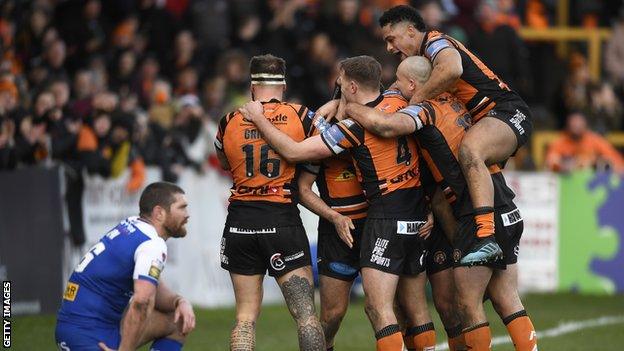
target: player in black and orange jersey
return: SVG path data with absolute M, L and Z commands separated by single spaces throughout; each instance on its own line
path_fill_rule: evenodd
M 324 330 L 327 349 L 333 351 L 334 339 L 348 307 L 351 288 L 359 270 L 359 257 L 361 236 L 369 206 L 357 177 L 352 158 L 346 153 L 317 162 L 311 162 L 304 165 L 298 179 L 299 199 L 302 205 L 319 215 L 317 252 L 320 287 L 320 320 Z M 319 194 L 312 192 L 312 186 L 316 182 Z M 323 124 L 316 131 L 322 131 L 330 125 Z
M 462 264 L 471 264 L 498 259 L 502 253 L 498 244 L 494 239 L 494 187 L 487 166 L 504 162 L 515 153 L 517 149 L 527 142 L 532 129 L 531 114 L 528 107 L 518 94 L 512 90 L 481 61 L 458 41 L 442 33 L 426 30 L 424 23 L 417 10 L 409 6 L 397 6 L 388 10 L 380 17 L 379 21 L 388 51 L 397 55 L 402 59 L 412 55 L 424 56 L 432 62 L 433 68 L 431 79 L 416 92 L 409 103 L 414 104 L 433 98 L 444 92 L 450 92 L 456 95 L 466 106 L 471 115 L 474 126 L 467 132 L 460 148 L 459 161 L 468 183 L 474 209 L 474 215 L 478 228 L 477 234 L 478 239 L 462 259 Z
M 228 214 L 221 244 L 221 266 L 230 272 L 236 300 L 236 324 L 231 332 L 230 350 L 253 350 L 255 346 L 255 323 L 260 311 L 262 299 L 262 283 L 266 271 L 276 279 L 291 313 L 297 324 L 300 348 L 304 350 L 325 351 L 325 343 L 321 326 L 315 314 L 313 295 L 313 281 L 309 243 L 300 218 L 295 199 L 296 179 L 296 165 L 288 162 L 273 151 L 252 123 L 246 121 L 239 112 L 232 112 L 221 119 L 215 144 L 223 168 L 231 171 L 233 178 Z M 299 142 L 310 135 L 313 129 L 311 116 L 306 107 L 281 101 L 285 87 L 285 63 L 283 59 L 270 55 L 254 56 L 250 63 L 252 98 L 264 107 L 263 118 Z
M 374 329 L 377 340 L 377 350 L 403 351 L 403 338 L 393 309 L 394 293 L 398 292 L 400 302 L 411 326 L 427 325 L 432 321 L 427 312 L 423 286 L 426 278 L 423 272 L 423 264 L 425 252 L 420 235 L 426 236 L 427 232 L 421 228 L 427 219 L 424 197 L 419 179 L 418 156 L 415 141 L 411 138 L 381 138 L 368 132 L 359 124 L 348 118 L 336 123 L 319 135 L 297 142 L 261 119 L 262 105 L 252 102 L 245 105 L 241 110 L 248 120 L 253 121 L 272 147 L 284 157 L 292 162 L 322 159 L 348 150 L 354 160 L 358 177 L 370 204 L 361 242 L 360 263 L 366 300 L 366 311 Z M 360 56 L 341 61 L 339 81 L 342 97 L 346 102 L 352 101 L 362 103 L 388 114 L 395 112 L 406 106 L 406 101 L 398 93 L 379 94 L 381 66 L 373 57 Z
M 458 223 L 450 223 L 450 229 L 444 229 L 454 240 L 455 247 L 454 258 L 456 266 L 453 273 L 457 287 L 457 295 L 467 344 L 474 350 L 488 350 L 491 339 L 482 303 L 486 289 L 498 313 L 505 323 L 518 351 L 532 351 L 536 346 L 535 330 L 525 311 L 517 291 L 517 258 L 523 226 L 522 218 L 513 201 L 515 194 L 507 186 L 499 166 L 490 166 L 491 177 L 495 187 L 495 212 L 496 240 L 503 246 L 504 260 L 471 267 L 463 266 L 460 261 L 463 252 L 471 247 L 477 228 L 471 209 L 471 201 L 458 159 L 462 139 L 470 125 L 467 121 L 467 111 L 461 102 L 451 94 L 443 93 L 437 97 L 416 105 L 411 105 L 388 118 L 371 109 L 351 103 L 346 106 L 346 113 L 370 130 L 382 136 L 391 137 L 413 134 L 419 142 L 425 160 L 439 188 L 437 198 L 446 198 L 452 207 L 452 215 L 441 217 L 447 222 L 453 222 L 456 218 Z M 397 68 L 397 80 L 395 84 L 406 98 L 410 98 L 429 78 L 432 66 L 424 57 L 408 57 Z M 440 213 L 436 209 L 440 204 L 434 200 L 433 207 L 437 218 Z M 449 342 L 450 350 L 457 350 L 457 346 Z M 432 281 L 435 302 L 436 290 Z

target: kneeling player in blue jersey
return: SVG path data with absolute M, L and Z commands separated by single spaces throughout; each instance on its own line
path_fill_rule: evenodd
M 160 182 L 150 184 L 143 192 L 140 199 L 140 216 L 127 218 L 106 234 L 87 252 L 70 277 L 58 315 L 55 336 L 60 351 L 134 350 L 147 343 L 153 341 L 150 351 L 166 351 L 181 350 L 185 337 L 195 326 L 195 317 L 191 304 L 181 296 L 176 294 L 166 287 L 159 277 L 167 259 L 167 247 L 164 241 L 170 238 L 177 238 L 186 236 L 185 225 L 188 221 L 187 202 L 182 189 L 172 183 Z

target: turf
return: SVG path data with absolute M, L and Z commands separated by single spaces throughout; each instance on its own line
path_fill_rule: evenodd
M 564 322 L 592 319 L 604 316 L 624 316 L 624 296 L 582 296 L 571 294 L 551 294 L 549 295 L 527 295 L 524 299 L 526 307 L 538 331 L 552 328 Z M 539 344 L 540 350 L 565 350 L 569 351 L 582 350 L 619 351 L 624 349 L 624 323 L 604 326 L 578 331 L 556 337 L 541 339 Z M 297 350 L 297 340 L 295 327 L 285 306 L 264 306 L 257 328 L 257 350 L 264 351 Z M 227 350 L 229 332 L 233 322 L 234 309 L 217 309 L 211 310 L 197 309 L 197 327 L 188 340 L 185 350 Z M 30 316 L 13 318 L 13 349 L 26 351 L 41 350 L 54 350 L 54 316 Z M 374 350 L 375 346 L 371 328 L 364 314 L 362 301 L 354 301 L 351 306 L 336 339 L 336 350 Z M 506 335 L 506 330 L 488 303 L 487 308 L 493 336 Z M 436 316 L 435 322 L 438 333 L 438 342 L 444 342 L 445 336 L 441 325 Z M 513 347 L 510 343 L 493 347 L 497 351 L 512 351 Z

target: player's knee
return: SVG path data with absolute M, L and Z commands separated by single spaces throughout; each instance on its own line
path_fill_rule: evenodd
M 323 322 L 327 322 L 336 320 L 341 321 L 345 315 L 347 310 L 348 305 L 344 304 L 336 304 L 329 306 L 322 308 L 321 318 Z
M 445 325 L 449 323 L 453 323 L 456 319 L 457 312 L 455 305 L 451 299 L 447 298 L 434 298 L 434 304 L 437 311 L 442 321 Z
M 480 162 L 483 163 L 480 153 L 480 148 L 474 143 L 467 142 L 463 142 L 460 146 L 459 151 L 459 160 L 461 164 L 464 168 L 468 167 L 469 168 L 475 166 Z

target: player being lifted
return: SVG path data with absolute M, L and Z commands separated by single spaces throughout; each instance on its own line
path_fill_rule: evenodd
M 325 343 L 321 326 L 315 314 L 313 281 L 309 243 L 296 206 L 295 181 L 296 165 L 281 157 L 273 151 L 252 123 L 244 119 L 242 113 L 232 112 L 221 119 L 215 144 L 223 168 L 231 171 L 233 178 L 228 214 L 221 244 L 221 266 L 230 272 L 236 303 L 236 323 L 231 334 L 229 349 L 239 351 L 255 349 L 255 324 L 259 314 L 263 295 L 262 284 L 266 271 L 275 278 L 280 287 L 291 314 L 297 324 L 300 349 L 308 351 L 325 351 Z M 250 62 L 252 99 L 265 108 L 262 117 L 298 142 L 309 136 L 313 128 L 307 107 L 280 101 L 286 88 L 284 59 L 270 55 L 254 56 Z
M 360 265 L 366 299 L 366 312 L 374 329 L 377 342 L 377 350 L 403 351 L 403 339 L 393 308 L 393 302 L 397 291 L 410 328 L 423 329 L 427 332 L 413 337 L 419 343 L 424 336 L 427 342 L 431 343 L 430 334 L 436 335 L 429 329 L 431 319 L 428 313 L 423 289 L 426 279 L 423 266 L 425 252 L 420 235 L 427 235 L 425 231 L 419 231 L 427 219 L 425 202 L 419 179 L 418 156 L 414 140 L 410 138 L 381 138 L 367 132 L 362 126 L 348 118 L 333 125 L 319 135 L 300 141 L 290 137 L 273 126 L 263 115 L 263 106 L 256 102 L 250 102 L 240 109 L 247 119 L 253 122 L 269 144 L 290 162 L 325 159 L 349 150 L 355 162 L 357 173 L 370 204 L 361 240 Z M 397 93 L 379 94 L 381 71 L 380 64 L 373 58 L 366 55 L 343 60 L 340 64 L 339 82 L 343 99 L 368 105 L 386 113 L 393 113 L 406 106 L 406 101 Z M 426 347 L 436 346 L 433 342 Z
M 140 196 L 140 217 L 131 217 L 123 221 L 101 238 L 83 258 L 70 276 L 58 315 L 55 336 L 60 351 L 118 350 L 123 351 L 133 350 L 153 340 L 151 350 L 170 351 L 181 350 L 186 336 L 195 326 L 195 316 L 189 302 L 166 287 L 160 276 L 167 258 L 167 247 L 165 241 L 170 238 L 180 238 L 186 235 L 185 225 L 189 219 L 184 191 L 174 184 L 163 182 L 149 184 Z
M 387 50 L 403 59 L 413 55 L 424 56 L 432 62 L 433 68 L 430 79 L 417 90 L 411 99 L 409 104 L 415 104 L 435 97 L 444 92 L 452 92 L 466 105 L 474 125 L 466 134 L 459 150 L 459 161 L 467 182 L 472 200 L 475 221 L 478 228 L 473 246 L 462 254 L 461 264 L 472 264 L 492 261 L 501 257 L 502 252 L 498 244 L 494 239 L 495 228 L 494 211 L 494 186 L 487 166 L 504 162 L 515 153 L 517 149 L 526 143 L 532 130 L 531 115 L 527 105 L 518 94 L 513 91 L 481 61 L 458 41 L 440 32 L 426 30 L 423 20 L 414 7 L 402 5 L 387 10 L 379 20 Z
M 466 342 L 470 350 L 480 351 L 489 350 L 491 337 L 482 302 L 486 291 L 499 315 L 505 324 L 517 351 L 532 351 L 537 349 L 537 342 L 533 325 L 524 308 L 517 291 L 517 258 L 523 227 L 522 217 L 513 202 L 514 194 L 507 186 L 498 166 L 491 167 L 491 176 L 495 190 L 494 197 L 496 240 L 501 243 L 505 260 L 469 267 L 460 262 L 461 252 L 468 250 L 476 239 L 474 234 L 478 229 L 471 215 L 471 202 L 467 186 L 457 159 L 462 138 L 469 126 L 466 122 L 466 109 L 452 94 L 442 93 L 437 97 L 409 107 L 395 114 L 390 118 L 364 106 L 350 103 L 346 107 L 346 113 L 374 133 L 388 137 L 393 137 L 414 134 L 423 150 L 425 160 L 453 209 L 453 215 L 458 221 L 454 238 L 456 267 L 454 273 L 457 289 L 457 295 Z M 424 57 L 407 57 L 397 68 L 397 80 L 395 84 L 406 98 L 410 98 L 426 84 L 432 71 L 430 62 Z M 444 220 L 449 222 L 455 219 L 444 216 Z

